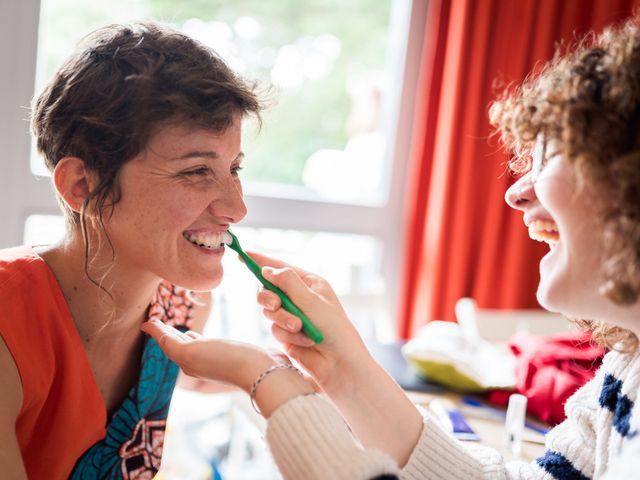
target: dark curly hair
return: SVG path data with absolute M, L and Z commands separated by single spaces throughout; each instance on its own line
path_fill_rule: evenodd
M 601 293 L 620 306 L 636 304 L 640 291 L 640 17 L 608 28 L 600 35 L 589 34 L 574 46 L 561 46 L 552 61 L 537 70 L 518 87 L 508 88 L 490 108 L 490 122 L 500 132 L 503 143 L 515 154 L 510 163 L 511 171 L 524 174 L 530 167 L 531 153 L 537 138 L 542 138 L 544 142 L 556 141 L 560 153 L 573 164 L 580 185 L 597 192 L 598 220 L 602 227 L 605 257 L 602 274 Z M 638 341 L 634 334 L 624 329 L 592 321 L 578 320 L 580 325 L 593 331 L 593 339 L 609 347 L 620 341 L 627 349 L 635 349 Z
M 72 156 L 81 158 L 90 170 L 98 174 L 100 184 L 91 194 L 90 200 L 95 199 L 97 211 L 101 214 L 105 206 L 113 206 L 119 199 L 117 175 L 123 165 L 144 150 L 151 136 L 163 125 L 174 122 L 221 131 L 230 126 L 235 115 L 255 114 L 258 118 L 262 107 L 253 85 L 249 85 L 235 74 L 214 51 L 195 40 L 165 25 L 150 22 L 128 25 L 110 25 L 97 30 L 85 37 L 74 54 L 58 70 L 39 97 L 34 100 L 32 111 L 32 130 L 48 169 L 52 171 L 62 158 Z M 72 225 L 80 219 L 77 213 L 65 209 L 66 218 Z
M 222 132 L 229 127 L 237 116 L 255 115 L 259 121 L 263 104 L 256 92 L 256 86 L 248 83 L 235 74 L 213 50 L 172 28 L 158 23 L 148 22 L 128 25 L 110 25 L 97 30 L 85 37 L 74 54 L 60 67 L 43 91 L 32 103 L 32 131 L 37 143 L 37 148 L 49 170 L 53 171 L 61 159 L 71 156 L 81 158 L 89 169 L 98 175 L 99 183 L 84 202 L 80 213 L 73 211 L 59 198 L 69 230 L 80 224 L 85 250 L 84 269 L 89 279 L 108 293 L 91 275 L 88 268 L 90 253 L 89 237 L 85 220 L 85 208 L 92 201 L 98 225 L 110 247 L 114 259 L 116 253 L 106 232 L 103 220 L 120 198 L 118 175 L 123 165 L 143 151 L 151 138 L 161 127 L 173 124 Z

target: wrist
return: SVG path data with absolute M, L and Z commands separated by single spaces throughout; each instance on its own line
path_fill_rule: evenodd
M 333 371 L 321 385 L 324 392 L 336 403 L 343 403 L 347 401 L 358 402 L 358 398 L 363 392 L 370 388 L 375 388 L 370 379 L 375 379 L 379 373 L 380 366 L 366 348 L 364 352 L 350 357 L 343 356 L 335 365 Z
M 298 396 L 314 393 L 312 386 L 298 369 L 288 364 L 279 364 L 268 368 L 258 376 L 250 391 L 251 402 L 255 410 L 266 418 L 270 416 L 272 412 L 288 401 Z
M 253 350 L 249 352 L 240 352 L 233 358 L 229 358 L 229 367 L 227 371 L 228 378 L 224 380 L 228 383 L 235 385 L 244 391 L 249 394 L 254 383 L 261 373 L 274 366 L 282 363 L 272 356 L 265 353 L 259 352 L 259 355 L 255 355 Z

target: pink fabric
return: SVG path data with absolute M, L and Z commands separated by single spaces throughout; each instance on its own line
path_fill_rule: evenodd
M 567 332 L 548 337 L 542 337 L 524 332 L 513 335 L 509 342 L 509 346 L 516 357 L 516 390 L 528 398 L 527 411 L 548 423 L 557 424 L 565 419 L 564 405 L 567 399 L 580 387 L 593 377 L 605 353 L 604 349 L 592 343 L 590 333 L 576 332 Z M 505 405 L 511 392 L 494 391 L 489 394 L 489 402 Z

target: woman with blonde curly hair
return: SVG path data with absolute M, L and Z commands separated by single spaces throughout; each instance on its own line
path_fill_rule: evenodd
M 418 478 L 637 479 L 640 469 L 640 407 L 636 406 L 640 384 L 640 301 L 640 69 L 640 23 L 635 19 L 585 40 L 573 50 L 557 57 L 518 88 L 510 90 L 492 106 L 490 114 L 507 147 L 516 153 L 510 168 L 523 176 L 506 192 L 507 204 L 522 212 L 531 238 L 547 241 L 551 250 L 540 262 L 539 302 L 550 311 L 561 312 L 594 332 L 594 339 L 611 348 L 596 376 L 573 395 L 566 404 L 567 419 L 546 436 L 546 453 L 534 462 L 505 462 L 495 450 L 453 440 L 427 413 L 421 413 L 371 357 L 328 284 L 316 276 L 269 258 L 258 256 L 267 278 L 286 291 L 327 337 L 317 346 L 301 333 L 299 321 L 282 309 L 276 296 L 264 290 L 258 297 L 273 325 L 274 336 L 284 344 L 287 353 L 305 368 L 332 403 L 312 393 L 311 386 L 286 363 L 267 358 L 265 353 L 247 347 L 186 337 L 154 321 L 142 327 L 157 338 L 168 355 L 198 375 L 226 380 L 247 389 L 268 420 L 267 439 L 284 477 L 312 479 Z M 232 373 L 219 362 L 225 357 L 239 368 Z

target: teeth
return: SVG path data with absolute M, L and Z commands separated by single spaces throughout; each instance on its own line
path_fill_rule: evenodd
M 212 234 L 190 234 L 184 231 L 183 237 L 192 243 L 205 248 L 214 249 L 219 248 L 225 241 L 229 236 L 227 232 L 223 232 Z
M 558 229 L 556 224 L 554 221 L 536 220 L 530 225 L 530 228 L 532 224 L 534 226 L 536 230 L 554 232 L 558 233 Z
M 557 244 L 559 240 L 559 234 L 557 226 L 555 222 L 542 220 L 536 220 L 530 224 L 528 228 L 530 238 L 541 242 L 545 242 L 551 245 Z

